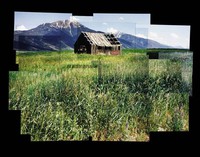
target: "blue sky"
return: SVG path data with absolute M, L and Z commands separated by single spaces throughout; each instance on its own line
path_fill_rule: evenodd
M 41 24 L 46 23 L 54 22 L 60 20 L 64 20 L 69 19 L 72 14 L 60 13 L 43 13 L 27 12 L 15 12 L 15 14 L 14 29 L 16 30 L 21 28 L 26 30 L 27 29 L 31 29 L 36 27 Z
M 180 46 L 184 48 L 189 48 L 190 36 L 190 26 L 185 26 L 163 25 L 150 25 L 150 14 L 116 14 L 94 13 L 93 16 L 74 16 L 70 13 L 46 13 L 24 12 L 15 12 L 15 21 L 14 30 L 26 30 L 34 28 L 41 24 L 54 22 L 60 20 L 64 20 L 68 19 L 77 21 L 89 28 L 100 31 L 116 33 L 117 32 L 122 32 L 134 35 L 141 37 L 148 38 L 155 40 L 163 44 L 178 47 Z

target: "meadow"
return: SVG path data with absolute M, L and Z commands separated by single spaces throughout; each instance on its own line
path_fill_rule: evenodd
M 30 134 L 33 141 L 45 141 L 74 140 L 72 141 L 87 140 L 90 135 L 94 141 L 149 141 L 149 135 L 150 131 L 189 131 L 189 95 L 191 94 L 192 78 L 192 60 L 190 54 L 188 59 L 181 54 L 171 58 L 170 55 L 161 55 L 161 59 L 149 59 L 145 51 L 130 51 L 126 50 L 122 55 L 116 56 L 101 55 L 75 54 L 71 51 L 53 52 L 27 52 L 17 54 L 17 62 L 19 65 L 19 71 L 15 72 L 9 71 L 9 110 L 21 110 L 21 134 Z

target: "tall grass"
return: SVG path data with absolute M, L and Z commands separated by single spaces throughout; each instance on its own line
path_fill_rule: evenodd
M 172 131 L 188 130 L 189 98 L 189 88 L 181 78 L 180 68 L 181 64 L 179 61 L 166 60 L 157 62 L 153 60 L 149 61 L 145 53 L 126 54 L 119 56 L 113 56 L 91 55 L 83 54 L 79 55 L 67 52 L 55 53 L 57 52 L 49 52 L 48 54 L 42 53 L 32 55 L 22 54 L 18 55 L 20 70 L 19 72 L 10 72 L 9 93 L 9 106 L 11 110 L 22 110 L 21 121 L 21 134 L 30 134 L 33 141 L 84 140 L 91 136 L 95 140 L 126 141 L 145 141 L 149 140 L 148 135 L 150 131 L 157 131 L 161 130 Z

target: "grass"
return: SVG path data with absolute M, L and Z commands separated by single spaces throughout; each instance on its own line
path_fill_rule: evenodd
M 21 121 L 21 134 L 31 134 L 31 140 L 36 141 L 80 140 L 84 140 L 91 136 L 92 140 L 111 141 L 149 141 L 149 131 L 158 131 L 162 130 L 169 131 L 185 131 L 189 130 L 189 93 L 191 89 L 191 72 L 187 70 L 183 73 L 184 69 L 188 68 L 191 64 L 184 66 L 181 60 L 164 59 L 160 60 L 149 60 L 146 53 L 125 53 L 119 56 L 93 55 L 81 54 L 79 55 L 63 51 L 64 52 L 21 53 L 17 54 L 20 71 L 9 73 L 9 108 L 12 110 L 22 110 Z M 185 74 L 189 79 L 182 79 Z
M 149 50 L 145 49 L 123 49 L 122 52 L 124 54 L 137 53 L 145 53 Z

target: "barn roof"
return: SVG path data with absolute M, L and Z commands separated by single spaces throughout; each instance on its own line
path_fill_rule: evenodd
M 82 32 L 82 33 L 87 39 L 90 43 L 91 44 L 101 46 L 107 46 L 120 45 L 120 42 L 116 39 L 118 38 L 115 38 L 113 34 L 98 33 L 94 32 L 96 33 L 92 32 Z

